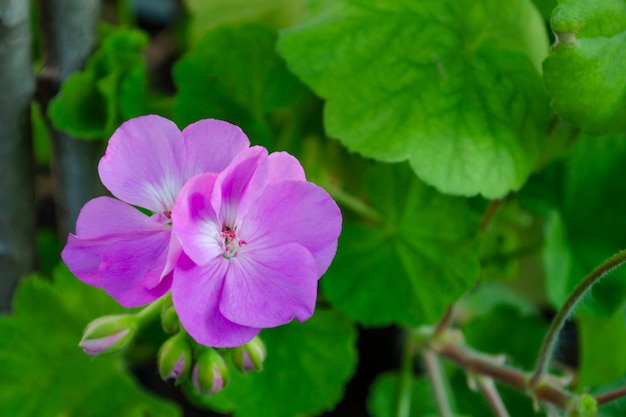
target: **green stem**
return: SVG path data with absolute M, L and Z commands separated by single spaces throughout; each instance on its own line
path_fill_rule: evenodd
M 582 282 L 578 285 L 569 297 L 553 320 L 540 350 L 535 370 L 530 380 L 529 384 L 531 388 L 536 388 L 541 381 L 550 363 L 559 334 L 564 324 L 576 305 L 593 285 L 614 269 L 626 262 L 626 250 L 622 250 L 605 261 L 584 278 Z
M 451 405 L 448 390 L 447 383 L 438 358 L 434 351 L 427 349 L 422 352 L 425 367 L 427 371 L 432 388 L 434 392 L 438 410 L 441 417 L 455 417 Z
M 327 183 L 322 185 L 335 201 L 337 201 L 347 208 L 364 217 L 377 222 L 381 222 L 381 217 L 379 213 L 359 199 L 347 193 L 337 186 Z
M 405 336 L 403 347 L 400 376 L 398 384 L 395 414 L 396 417 L 410 417 L 411 395 L 412 389 L 413 343 L 411 338 L 406 335 Z
M 140 311 L 134 315 L 139 319 L 141 323 L 141 327 L 144 327 L 148 324 L 159 318 L 162 312 L 165 307 L 171 304 L 171 293 L 169 292 L 163 296 L 152 303 L 148 305 Z

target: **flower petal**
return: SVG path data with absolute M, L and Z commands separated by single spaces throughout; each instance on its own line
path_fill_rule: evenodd
M 100 161 L 98 169 L 103 184 L 118 198 L 128 203 L 149 209 L 154 212 L 164 212 L 172 209 L 177 193 L 184 184 L 185 162 L 186 153 L 182 134 L 174 123 L 167 119 L 154 115 L 149 115 L 132 119 L 122 124 L 111 137 L 105 154 Z
M 241 227 L 242 238 L 246 240 L 251 248 L 259 246 L 269 248 L 291 242 L 298 243 L 310 251 L 316 261 L 318 278 L 324 274 L 331 262 L 335 254 L 337 246 L 337 240 L 341 230 L 342 215 L 337 205 L 324 189 L 312 183 L 301 181 L 285 181 L 277 183 L 269 184 L 265 189 L 262 196 L 255 202 L 254 210 L 250 211 Z
M 135 307 L 144 305 L 155 300 L 164 294 L 169 288 L 165 285 L 160 285 L 167 259 L 171 234 L 170 232 L 164 231 L 155 233 L 149 233 L 142 235 L 132 235 L 123 240 L 119 240 L 112 244 L 106 245 L 102 248 L 101 257 L 101 263 L 99 269 L 99 287 L 103 288 L 124 307 Z
M 304 170 L 299 161 L 293 156 L 286 152 L 273 152 L 268 156 L 269 166 L 269 178 L 268 182 L 273 182 L 289 180 L 304 181 L 306 180 Z
M 228 268 L 219 306 L 221 312 L 228 319 L 238 324 L 255 327 L 273 327 L 290 322 L 294 317 L 301 321 L 308 319 L 313 313 L 317 294 L 317 270 L 315 262 L 308 250 L 298 244 L 288 244 L 268 249 L 264 248 L 247 251 L 237 258 L 230 261 L 232 266 Z
M 154 300 L 167 291 L 169 286 L 163 283 L 165 277 L 170 271 L 164 270 L 169 255 L 178 256 L 170 250 L 171 228 L 157 215 L 149 217 L 130 205 L 108 197 L 98 197 L 88 202 L 81 211 L 77 223 L 77 236 L 70 235 L 61 256 L 72 272 L 83 282 L 96 287 L 103 288 L 124 306 L 132 307 L 146 304 Z
M 219 173 L 230 163 L 237 154 L 249 147 L 250 143 L 248 138 L 240 128 L 227 122 L 214 119 L 205 119 L 187 126 L 182 133 L 185 142 L 186 150 L 185 177 L 187 179 L 204 172 Z
M 183 251 L 198 265 L 205 265 L 223 253 L 220 243 L 222 237 L 220 236 L 221 226 L 217 219 L 217 215 L 211 204 L 211 195 L 218 175 L 209 173 L 196 176 L 189 180 L 180 192 L 172 212 L 173 230 L 180 242 Z
M 238 154 L 229 166 L 218 176 L 212 198 L 212 207 L 221 207 L 218 215 L 222 224 L 231 227 L 235 227 L 237 219 L 242 218 L 263 191 L 268 179 L 269 167 L 267 149 L 256 146 L 248 149 Z
M 153 230 L 167 230 L 165 223 L 156 221 L 137 209 L 121 201 L 108 197 L 97 197 L 87 202 L 81 210 L 77 220 L 76 235 L 82 239 L 101 238 L 105 236 L 116 235 L 124 235 L 143 232 Z
M 244 326 L 232 322 L 224 317 L 218 308 L 221 293 L 225 275 L 229 265 L 227 261 L 220 259 L 205 266 L 201 267 L 193 263 L 190 258 L 182 254 L 178 261 L 172 286 L 172 300 L 181 322 L 186 331 L 197 342 L 204 345 L 216 347 L 234 347 L 239 346 L 249 341 L 260 332 L 259 328 Z

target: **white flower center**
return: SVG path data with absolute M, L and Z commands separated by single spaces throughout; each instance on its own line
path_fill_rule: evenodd
M 238 254 L 242 247 L 248 243 L 246 241 L 237 237 L 237 231 L 236 227 L 231 228 L 227 226 L 223 226 L 222 230 L 220 234 L 223 240 L 223 246 L 224 252 L 222 256 L 227 259 L 231 259 L 238 256 Z

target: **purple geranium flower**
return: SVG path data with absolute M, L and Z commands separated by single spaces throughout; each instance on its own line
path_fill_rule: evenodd
M 219 172 L 228 166 L 237 153 L 249 148 L 249 141 L 241 129 L 226 122 L 210 119 L 197 122 L 180 131 L 173 122 L 155 115 L 134 118 L 122 124 L 113 135 L 98 168 L 102 182 L 118 200 L 108 197 L 98 197 L 88 202 L 82 209 L 77 222 L 76 235 L 70 235 L 61 256 L 71 271 L 87 284 L 104 289 L 123 306 L 134 307 L 151 303 L 170 289 L 175 262 L 180 254 L 180 246 L 172 234 L 171 214 L 177 195 L 187 180 L 203 172 Z M 133 206 L 149 210 L 152 214 L 145 214 Z
M 315 306 L 318 280 L 328 267 L 335 253 L 341 226 L 341 213 L 335 202 L 322 188 L 306 181 L 300 163 L 289 154 L 280 152 L 269 155 L 263 147 L 252 147 L 238 154 L 227 168 L 220 173 L 201 174 L 191 179 L 182 189 L 172 212 L 173 228 L 184 250 L 175 268 L 172 286 L 172 298 L 183 327 L 198 343 L 218 347 L 234 347 L 251 340 L 261 329 L 285 324 L 295 318 L 302 322 L 311 316 Z

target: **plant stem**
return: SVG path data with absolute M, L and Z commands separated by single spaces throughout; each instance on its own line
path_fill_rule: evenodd
M 136 313 L 136 317 L 138 317 L 142 323 L 141 325 L 142 327 L 160 317 L 163 308 L 170 304 L 171 304 L 171 293 L 169 292 L 145 307 L 140 311 Z
M 599 395 L 595 398 L 598 406 L 605 404 L 626 396 L 626 387 L 622 387 L 604 394 Z
M 400 376 L 398 382 L 395 415 L 395 417 L 410 417 L 411 398 L 413 369 L 413 343 L 411 338 L 405 335 L 403 346 Z
M 360 215 L 376 222 L 381 222 L 381 215 L 375 210 L 357 198 L 347 193 L 340 188 L 331 184 L 327 183 L 323 185 L 326 190 L 331 196 L 331 197 L 339 202 L 344 206 L 350 209 Z
M 490 203 L 482 219 L 478 230 L 482 233 L 486 232 L 487 229 L 493 217 L 497 211 L 504 199 L 493 199 Z
M 454 362 L 462 368 L 475 374 L 490 377 L 521 392 L 528 392 L 529 390 L 527 373 L 515 368 L 499 364 L 484 355 L 474 352 L 467 348 L 463 348 L 449 343 L 436 346 L 436 352 Z M 566 409 L 573 397 L 573 395 L 555 383 L 549 381 L 531 391 L 538 400 L 556 405 L 561 409 Z
M 504 404 L 494 383 L 493 379 L 488 377 L 478 376 L 477 381 L 478 385 L 488 402 L 494 413 L 498 417 L 509 417 L 509 414 Z
M 626 250 L 622 250 L 605 261 L 584 278 L 568 298 L 553 320 L 544 340 L 540 351 L 535 369 L 530 381 L 530 387 L 535 388 L 539 385 L 550 363 L 559 334 L 564 324 L 576 305 L 593 285 L 615 268 L 626 262 Z
M 434 351 L 427 349 L 422 352 L 424 364 L 428 374 L 431 385 L 433 388 L 438 409 L 441 417 L 454 417 L 451 405 L 446 381 L 438 358 Z
M 432 335 L 432 338 L 435 339 L 445 332 L 449 327 L 452 321 L 453 316 L 454 312 L 454 304 L 451 304 L 447 309 L 443 317 L 437 325 Z

